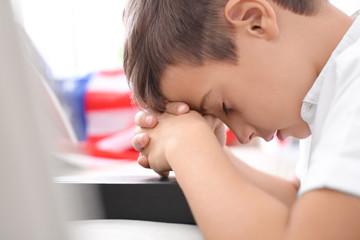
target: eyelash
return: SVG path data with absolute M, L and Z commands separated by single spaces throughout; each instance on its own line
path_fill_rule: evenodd
M 226 117 L 228 114 L 228 110 L 224 102 L 222 105 L 222 106 L 224 113 L 225 111 Z

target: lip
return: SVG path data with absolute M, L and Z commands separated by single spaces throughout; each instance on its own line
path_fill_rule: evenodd
M 282 134 L 280 130 L 279 129 L 276 133 L 277 138 L 282 141 L 285 141 L 285 138 Z
M 267 142 L 269 142 L 274 139 L 276 132 L 274 133 L 269 137 L 266 139 L 264 140 Z

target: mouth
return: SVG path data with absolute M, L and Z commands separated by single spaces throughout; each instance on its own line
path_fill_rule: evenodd
M 285 141 L 285 138 L 282 134 L 280 130 L 277 130 L 276 135 L 279 140 L 284 141 Z
M 269 142 L 274 139 L 276 132 L 274 132 L 271 136 L 265 139 L 263 139 L 267 142 Z

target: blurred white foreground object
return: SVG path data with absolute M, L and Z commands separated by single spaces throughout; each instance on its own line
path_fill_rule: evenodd
M 37 113 L 39 109 L 44 110 L 31 91 L 34 87 L 34 77 L 26 66 L 23 49 L 14 20 L 9 0 L 2 0 L 0 4 L 0 28 L 2 32 L 0 40 L 0 157 L 0 187 L 1 191 L 0 212 L 0 240 L 61 240 L 66 239 L 64 224 L 60 215 L 59 207 L 57 203 L 49 169 L 49 163 L 45 146 L 45 141 L 41 133 L 49 130 L 40 122 L 41 118 Z
M 74 222 L 71 228 L 70 234 L 74 239 L 79 240 L 117 240 L 121 239 L 130 240 L 163 240 L 167 239 L 176 240 L 202 240 L 204 239 L 199 229 L 196 225 L 179 224 L 132 220 L 92 220 L 90 221 L 84 221 Z

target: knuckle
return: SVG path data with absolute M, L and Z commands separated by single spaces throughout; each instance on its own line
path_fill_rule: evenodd
M 137 151 L 141 151 L 142 149 L 143 148 L 139 147 L 136 141 L 133 141 L 132 144 L 133 148 Z
M 142 117 L 144 114 L 144 112 L 142 111 L 138 111 L 140 112 L 137 112 L 134 118 L 135 123 L 138 125 L 140 125 L 140 121 Z
M 135 136 L 144 132 L 140 126 L 137 126 L 134 131 L 134 136 Z
M 135 136 L 132 140 L 132 144 L 133 148 L 137 151 L 141 151 L 142 149 L 142 145 L 141 147 L 138 140 Z

